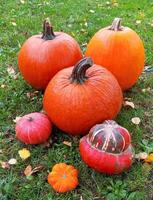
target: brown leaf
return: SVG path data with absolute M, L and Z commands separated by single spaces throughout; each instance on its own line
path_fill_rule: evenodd
M 44 148 L 49 148 L 52 144 L 53 142 L 51 138 L 49 139 L 40 145 Z
M 134 109 L 135 107 L 134 103 L 129 101 L 124 101 L 123 106 L 126 107 L 130 107 Z
M 32 166 L 30 165 L 28 165 L 24 171 L 25 176 L 29 176 L 37 172 L 41 171 L 44 167 L 41 165 L 38 166 L 33 169 L 32 170 Z
M 32 170 L 32 174 L 40 171 L 44 168 L 42 165 L 40 165 L 36 167 Z
M 24 172 L 25 176 L 30 176 L 32 173 L 32 167 L 33 166 L 29 165 L 25 168 Z
M 0 161 L 1 167 L 4 169 L 10 169 L 10 166 L 8 162 Z
M 138 125 L 139 125 L 141 121 L 139 117 L 135 117 L 131 119 L 132 123 Z
M 72 143 L 68 141 L 63 141 L 63 145 L 64 144 L 70 147 L 72 146 Z

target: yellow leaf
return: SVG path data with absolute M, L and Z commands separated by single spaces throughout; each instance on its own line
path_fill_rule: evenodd
M 141 120 L 140 119 L 139 117 L 135 117 L 131 119 L 132 123 L 138 125 L 139 125 Z
M 30 158 L 30 151 L 25 148 L 23 148 L 23 149 L 18 151 L 20 157 L 24 160 L 28 158 L 29 156 Z
M 153 163 L 153 153 L 152 153 L 150 154 L 149 154 L 145 160 L 145 162 L 149 163 Z

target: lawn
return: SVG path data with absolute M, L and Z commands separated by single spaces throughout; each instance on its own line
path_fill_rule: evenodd
M 135 161 L 129 171 L 119 175 L 110 176 L 98 173 L 89 168 L 81 161 L 78 149 L 79 138 L 66 135 L 56 128 L 54 128 L 50 146 L 44 145 L 27 146 L 16 140 L 14 127 L 15 127 L 14 119 L 27 113 L 42 110 L 42 104 L 43 92 L 39 91 L 37 92 L 25 82 L 18 71 L 17 56 L 21 46 L 27 38 L 42 31 L 42 23 L 45 18 L 49 17 L 54 27 L 54 30 L 62 30 L 68 33 L 78 41 L 83 51 L 86 49 L 86 44 L 94 33 L 103 27 L 110 25 L 114 17 L 120 17 L 123 19 L 122 24 L 130 27 L 136 31 L 143 40 L 146 52 L 146 58 L 145 65 L 151 67 L 146 69 L 135 86 L 123 95 L 135 104 L 135 109 L 123 107 L 116 121 L 131 131 L 133 144 L 136 153 L 149 150 L 153 151 L 153 66 L 153 29 L 153 2 L 150 0 L 120 0 L 116 1 L 94 0 L 32 0 L 1 0 L 0 7 L 1 18 L 0 21 L 0 115 L 0 160 L 5 162 L 12 158 L 17 159 L 17 164 L 12 166 L 8 169 L 0 167 L 0 199 L 3 200 L 99 200 L 142 200 L 149 200 L 153 199 L 153 169 L 151 165 L 144 164 L 143 162 Z M 79 170 L 79 185 L 76 190 L 63 194 L 59 194 L 53 191 L 47 182 L 47 175 L 53 165 L 59 162 L 64 162 L 75 165 Z M 24 169 L 29 165 L 35 167 L 41 165 L 43 166 L 43 170 L 27 178 L 23 173 Z M 25 147 L 31 151 L 31 157 L 24 161 L 19 156 L 18 151 Z M 132 117 L 138 117 L 142 120 L 138 126 L 131 122 Z M 68 141 L 72 143 L 71 148 L 63 143 L 63 141 Z M 15 75 L 13 69 L 15 70 Z

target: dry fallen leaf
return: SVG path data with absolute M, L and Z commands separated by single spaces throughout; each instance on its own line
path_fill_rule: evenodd
M 23 5 L 25 2 L 24 0 L 20 0 L 20 1 Z
M 141 121 L 139 117 L 135 117 L 131 119 L 132 123 L 138 125 L 139 125 Z
M 149 154 L 145 159 L 145 162 L 149 163 L 153 163 L 153 153 Z
M 152 28 L 153 26 L 153 19 L 150 24 L 151 26 Z
M 25 168 L 24 172 L 25 176 L 30 176 L 32 173 L 32 167 L 33 166 L 29 165 Z
M 8 162 L 0 161 L 1 167 L 4 169 L 9 169 L 10 167 L 9 163 Z
M 130 107 L 134 109 L 135 107 L 134 103 L 129 101 L 124 101 L 123 105 L 125 106 L 123 107 Z
M 24 172 L 25 176 L 29 176 L 33 174 L 42 170 L 43 168 L 43 166 L 41 165 L 38 166 L 33 169 L 32 170 L 32 166 L 30 165 L 29 165 L 25 168 Z
M 83 200 L 82 194 L 80 197 L 80 200 Z
M 0 153 L 3 153 L 2 149 L 0 149 Z
M 95 13 L 95 11 L 93 10 L 89 10 L 90 13 Z
M 13 27 L 14 26 L 16 26 L 18 25 L 14 22 L 12 22 Z
M 36 167 L 32 170 L 32 174 L 40 171 L 44 168 L 42 165 L 40 165 Z
M 138 25 L 141 24 L 141 20 L 136 20 L 136 24 Z
M 70 147 L 72 146 L 72 143 L 68 141 L 63 141 L 63 145 L 64 144 Z
M 7 162 L 11 165 L 15 165 L 17 162 L 18 161 L 14 158 L 12 158 Z
M 141 152 L 137 154 L 135 154 L 135 158 L 139 160 L 143 160 L 147 158 L 148 154 L 145 152 Z
M 9 75 L 15 75 L 15 71 L 13 67 L 12 66 L 8 66 L 7 69 L 7 71 Z
M 5 88 L 6 86 L 7 85 L 3 84 L 2 83 L 1 88 Z
M 13 122 L 17 123 L 21 118 L 22 117 L 17 116 L 14 120 L 13 118 Z
M 20 157 L 24 160 L 30 157 L 30 151 L 25 148 L 22 149 L 18 151 Z

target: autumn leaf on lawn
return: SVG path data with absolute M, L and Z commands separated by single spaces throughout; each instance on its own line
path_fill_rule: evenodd
M 30 165 L 29 165 L 25 168 L 24 172 L 25 176 L 29 176 L 33 174 L 42 170 L 43 168 L 43 166 L 41 165 L 38 166 L 33 169 L 32 170 L 32 166 Z
M 8 162 L 0 161 L 0 164 L 3 169 L 9 169 L 10 167 L 9 163 Z
M 135 107 L 134 103 L 130 101 L 124 101 L 123 106 L 126 107 L 130 107 L 134 109 Z
M 25 148 L 23 148 L 23 149 L 18 151 L 20 157 L 24 160 L 30 157 L 30 151 Z
M 145 152 L 141 152 L 137 154 L 135 154 L 135 158 L 139 160 L 145 160 L 148 156 L 149 155 Z
M 13 118 L 13 122 L 16 123 L 22 118 L 19 116 L 17 116 L 14 120 Z
M 32 173 L 32 167 L 33 166 L 29 165 L 25 168 L 24 172 L 25 176 L 30 176 Z
M 141 120 L 140 119 L 139 117 L 135 117 L 131 119 L 132 123 L 138 125 L 139 125 Z
M 18 161 L 14 158 L 12 158 L 7 162 L 11 165 L 15 165 L 17 162 Z
M 72 143 L 68 141 L 63 141 L 63 145 L 64 144 L 70 147 L 72 146 Z
M 153 153 L 149 154 L 145 159 L 145 162 L 149 163 L 153 163 Z

